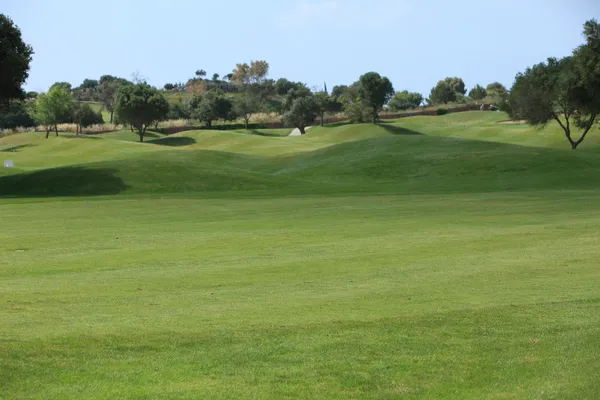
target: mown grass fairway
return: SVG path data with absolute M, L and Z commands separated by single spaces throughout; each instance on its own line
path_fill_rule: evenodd
M 467 113 L 427 119 L 414 118 L 377 127 L 365 125 L 317 128 L 300 138 L 259 136 L 238 132 L 190 132 L 143 144 L 108 138 L 50 138 L 26 134 L 0 139 L 0 155 L 15 160 L 17 169 L 0 172 L 0 302 L 0 398 L 80 399 L 85 398 L 284 398 L 595 399 L 600 391 L 600 247 L 600 157 L 595 133 L 577 152 L 540 142 L 538 147 L 517 146 L 515 136 L 502 137 L 498 113 Z M 481 141 L 459 139 L 461 129 Z M 529 135 L 541 134 L 519 125 Z

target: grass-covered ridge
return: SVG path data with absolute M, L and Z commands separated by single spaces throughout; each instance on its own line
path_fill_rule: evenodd
M 214 195 L 220 193 L 238 192 L 242 195 L 257 192 L 291 194 L 345 193 L 421 193 L 539 189 L 584 189 L 597 187 L 598 157 L 591 139 L 588 151 L 575 154 L 554 147 L 554 141 L 547 141 L 551 148 L 519 145 L 511 142 L 528 142 L 524 139 L 515 140 L 514 125 L 498 124 L 502 114 L 474 112 L 431 119 L 422 117 L 375 125 L 341 125 L 314 129 L 302 137 L 287 137 L 239 131 L 192 131 L 170 136 L 150 133 L 148 142 L 143 144 L 134 142 L 135 133 L 124 131 L 89 137 L 62 137 L 45 140 L 38 134 L 29 133 L 5 138 L 1 143 L 3 151 L 14 160 L 18 168 L 27 170 L 2 179 L 0 193 L 8 196 L 37 195 L 141 194 L 146 193 Z M 529 129 L 522 136 L 546 135 Z M 502 134 L 507 129 L 511 129 L 502 142 Z M 457 137 L 460 130 L 467 138 Z
M 594 133 L 576 153 L 555 144 L 551 126 L 541 133 L 519 124 L 505 129 L 500 113 L 477 113 L 405 119 L 381 125 L 339 125 L 313 129 L 301 138 L 241 132 L 193 131 L 140 143 L 132 142 L 127 131 L 105 136 L 42 138 L 42 134 L 21 134 L 0 139 L 0 155 L 14 160 L 17 170 L 0 169 L 0 362 L 0 398 L 106 399 L 111 398 L 290 398 L 438 399 L 527 398 L 594 399 L 600 390 L 597 372 L 600 368 L 599 236 L 600 164 Z

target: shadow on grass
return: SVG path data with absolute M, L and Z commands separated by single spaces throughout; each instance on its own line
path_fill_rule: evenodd
M 351 125 L 352 123 L 348 120 L 349 121 L 344 121 L 327 124 L 324 125 L 323 128 L 335 128 L 347 125 Z M 320 128 L 320 123 L 319 123 L 314 126 L 319 126 Z
M 41 197 L 64 196 L 93 196 L 118 194 L 129 187 L 115 174 L 119 171 L 115 169 L 95 169 L 79 167 L 64 167 L 17 174 L 0 177 L 0 196 L 15 197 Z
M 27 144 L 25 144 L 19 145 L 4 149 L 1 149 L 0 152 L 16 152 L 24 148 L 33 146 L 33 144 L 29 143 Z
M 422 133 L 405 128 L 398 126 L 386 123 L 380 123 L 379 125 L 389 133 L 396 135 L 423 135 Z
M 159 145 L 173 147 L 179 147 L 192 145 L 196 143 L 195 139 L 188 137 L 168 137 L 164 138 L 150 141 L 146 142 L 149 144 Z
M 256 135 L 268 137 L 284 137 L 289 135 L 287 135 L 278 133 L 262 132 L 255 129 L 251 129 L 247 131 L 252 135 Z M 292 129 L 290 127 L 290 133 Z

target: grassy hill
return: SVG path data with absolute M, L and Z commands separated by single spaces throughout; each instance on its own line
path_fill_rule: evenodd
M 600 131 L 592 132 L 578 151 L 571 151 L 558 130 L 551 126 L 540 132 L 523 125 L 501 125 L 502 113 L 477 112 L 404 119 L 380 125 L 336 125 L 313 129 L 303 137 L 282 137 L 280 131 L 243 132 L 193 131 L 137 143 L 134 134 L 124 131 L 91 137 L 64 136 L 45 140 L 42 133 L 27 133 L 0 138 L 0 157 L 14 160 L 17 169 L 0 169 L 0 291 L 3 303 L 0 313 L 0 398 L 294 398 L 437 399 L 528 398 L 593 399 L 600 390 L 600 309 L 598 230 L 600 195 Z

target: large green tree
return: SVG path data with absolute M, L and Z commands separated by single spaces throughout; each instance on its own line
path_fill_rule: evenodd
M 82 133 L 82 128 L 86 128 L 93 125 L 100 124 L 104 124 L 103 118 L 101 113 L 93 110 L 89 104 L 81 103 L 76 105 L 74 109 L 73 117 L 73 121 L 77 126 L 77 134 Z
M 38 124 L 44 126 L 46 131 L 46 139 L 53 127 L 58 137 L 58 124 L 71 122 L 73 117 L 73 112 L 76 103 L 70 91 L 63 86 L 57 85 L 50 89 L 48 93 L 39 95 L 36 101 L 35 119 Z
M 14 129 L 20 127 L 33 127 L 36 125 L 32 115 L 31 109 L 32 103 L 24 101 L 16 101 L 14 100 L 0 106 L 0 129 Z
M 478 84 L 470 90 L 468 95 L 471 99 L 476 100 L 480 100 L 484 99 L 487 95 L 487 90 Z
M 379 74 L 375 72 L 370 72 L 363 75 L 359 78 L 358 94 L 361 102 L 368 106 L 370 111 L 370 116 L 373 123 L 377 122 L 380 112 L 385 104 L 391 99 L 394 94 L 394 90 L 391 82 L 387 77 L 383 77 Z
M 517 75 L 510 93 L 508 109 L 514 119 L 524 119 L 534 126 L 544 126 L 554 120 L 562 129 L 573 151 L 581 144 L 600 118 L 600 26 L 596 20 L 590 20 L 584 26 L 584 35 L 586 39 L 586 43 L 576 49 L 572 56 L 561 59 L 549 58 L 547 62 L 538 64 Z
M 23 42 L 20 29 L 14 23 L 10 18 L 3 14 L 0 14 L 0 105 L 5 104 L 12 99 L 20 99 L 24 97 L 24 93 L 22 87 L 28 77 L 30 65 L 33 53 L 32 47 Z
M 308 126 L 316 119 L 317 105 L 313 94 L 309 94 L 304 96 L 298 97 L 292 101 L 288 111 L 282 116 L 284 122 L 298 128 L 301 134 L 305 134 L 307 125 Z
M 339 106 L 335 99 L 331 96 L 325 91 L 319 91 L 314 96 L 316 107 L 316 111 L 320 118 L 320 125 L 324 127 L 325 114 L 329 112 L 333 112 L 337 110 Z
M 466 86 L 462 78 L 456 77 L 448 77 L 444 80 L 452 89 L 452 90 L 461 95 L 466 95 L 467 91 L 466 90 Z
M 395 93 L 394 97 L 390 100 L 389 106 L 390 110 L 395 111 L 399 111 L 403 110 L 414 109 L 418 107 L 422 104 L 423 100 L 423 96 L 419 93 L 413 92 L 409 92 L 405 90 L 405 91 Z
M 165 119 L 169 111 L 169 104 L 166 98 L 161 92 L 145 83 L 131 85 L 124 85 L 119 88 L 115 108 L 115 112 L 120 122 L 128 124 L 136 129 L 141 142 L 143 142 L 144 136 L 148 127 L 152 125 L 155 121 L 161 121 Z
M 457 93 L 447 81 L 443 80 L 438 82 L 436 86 L 431 90 L 428 101 L 433 104 L 446 104 L 450 102 L 456 101 L 457 97 Z
M 204 93 L 195 95 L 190 102 L 190 106 L 194 117 L 205 124 L 207 127 L 211 127 L 214 120 L 223 119 L 227 119 L 231 113 L 233 106 L 232 101 L 225 97 L 223 91 L 219 89 L 212 89 Z
M 125 79 L 116 77 L 109 75 L 103 75 L 99 81 L 98 90 L 98 98 L 103 104 L 105 108 L 110 114 L 110 118 L 109 122 L 113 124 L 113 118 L 115 109 L 115 105 L 117 100 L 117 94 L 120 87 L 127 85 L 131 85 L 132 83 Z

